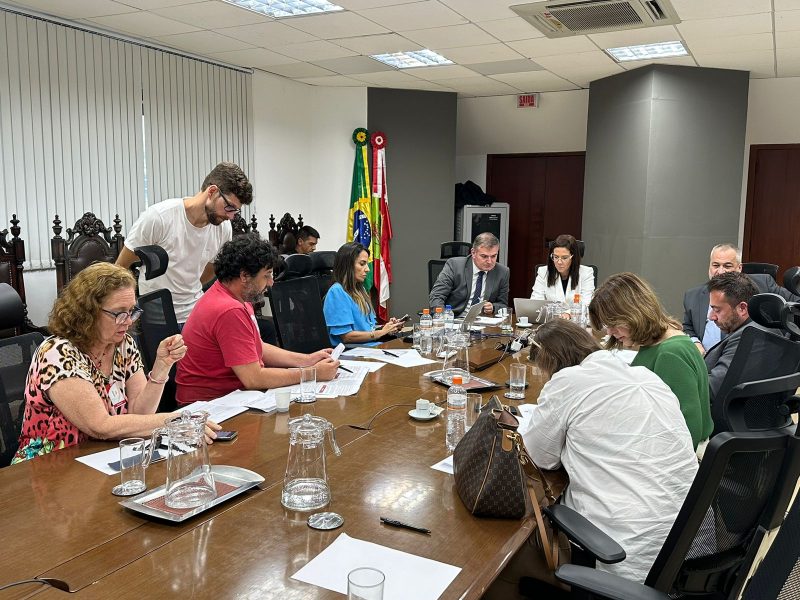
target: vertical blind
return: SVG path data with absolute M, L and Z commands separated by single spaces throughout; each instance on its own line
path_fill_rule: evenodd
M 194 195 L 208 172 L 221 160 L 234 162 L 251 174 L 252 134 L 251 77 L 248 73 L 0 9 L 0 229 L 7 227 L 12 214 L 17 214 L 26 245 L 27 269 L 51 268 L 50 243 L 53 219 L 57 213 L 65 230 L 86 212 L 92 212 L 109 227 L 118 213 L 125 233 L 145 207 L 167 198 Z

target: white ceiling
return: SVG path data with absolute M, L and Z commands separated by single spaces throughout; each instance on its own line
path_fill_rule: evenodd
M 37 11 L 233 64 L 258 69 L 313 85 L 384 87 L 458 92 L 462 96 L 484 96 L 587 88 L 590 81 L 647 64 L 641 61 L 618 64 L 603 52 L 604 48 L 681 39 L 692 56 L 660 61 L 669 64 L 748 70 L 753 78 L 800 77 L 800 0 L 671 0 L 682 22 L 676 25 L 555 39 L 549 39 L 507 7 L 526 0 L 333 0 L 347 11 L 322 15 L 272 19 L 218 0 L 14 0 L 13 4 Z M 381 64 L 366 55 L 424 48 L 438 51 L 456 65 L 399 70 Z

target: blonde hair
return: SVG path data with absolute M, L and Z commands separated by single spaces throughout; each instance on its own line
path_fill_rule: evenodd
M 637 345 L 648 346 L 657 342 L 669 328 L 681 329 L 681 324 L 666 312 L 651 286 L 643 279 L 634 273 L 626 272 L 610 276 L 595 292 L 589 306 L 589 314 L 592 327 L 598 330 L 608 327 L 624 326 L 630 330 L 630 341 Z M 621 348 L 622 344 L 611 335 L 606 343 L 606 349 Z

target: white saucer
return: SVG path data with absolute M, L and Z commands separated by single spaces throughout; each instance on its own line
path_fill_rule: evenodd
M 516 322 L 516 327 L 523 328 L 528 328 L 532 326 L 532 323 L 529 322 L 524 324 L 520 322 Z
M 428 412 L 419 412 L 415 409 L 407 411 L 410 417 L 416 420 L 422 421 L 426 421 L 431 420 L 439 416 L 439 412 L 435 412 L 432 414 Z

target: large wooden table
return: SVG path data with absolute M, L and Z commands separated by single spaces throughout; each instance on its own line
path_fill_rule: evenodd
M 531 521 L 480 519 L 470 516 L 457 496 L 452 477 L 429 467 L 448 455 L 445 445 L 445 415 L 426 423 L 414 421 L 406 414 L 420 396 L 443 403 L 447 390 L 421 376 L 436 365 L 408 369 L 388 365 L 369 375 L 357 395 L 292 406 L 288 415 L 247 412 L 225 422 L 225 428 L 239 430 L 238 439 L 231 443 L 217 443 L 210 447 L 211 464 L 242 466 L 263 475 L 264 484 L 181 524 L 144 518 L 121 507 L 110 491 L 117 480 L 73 460 L 78 456 L 111 447 L 114 443 L 90 442 L 0 470 L 1 550 L 0 584 L 38 576 L 63 579 L 78 596 L 90 598 L 139 598 L 146 595 L 207 598 L 342 598 L 337 593 L 290 579 L 291 575 L 326 548 L 340 533 L 462 567 L 462 571 L 441 598 L 479 598 L 531 531 Z M 328 532 L 312 530 L 305 523 L 306 514 L 288 512 L 281 506 L 280 497 L 288 450 L 287 420 L 306 411 L 323 416 L 333 423 L 343 455 L 327 454 L 328 477 L 333 496 L 330 508 L 344 517 L 344 527 Z M 0 598 L 66 598 L 65 592 L 38 584 L 25 584 L 0 593 Z M 429 536 L 380 524 L 380 515 L 428 527 L 433 533 Z M 527 363 L 524 355 L 507 359 L 479 374 L 499 382 L 507 381 L 508 366 L 514 359 Z M 165 463 L 157 463 L 148 468 L 147 481 L 152 489 L 165 481 Z M 541 381 L 533 377 L 530 365 L 528 403 L 536 400 Z M 386 407 L 368 432 L 350 426 L 364 424 Z M 397 341 L 388 346 L 409 347 Z

